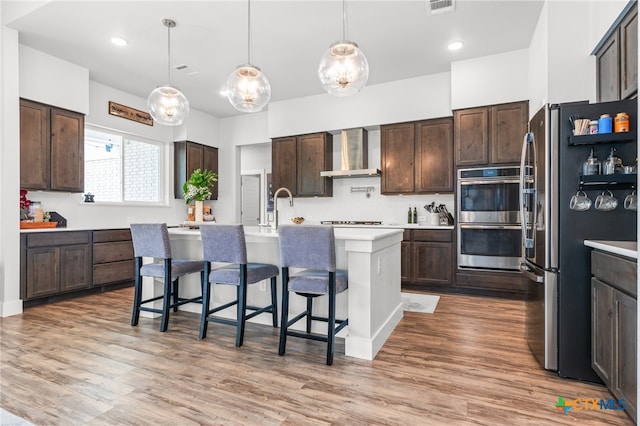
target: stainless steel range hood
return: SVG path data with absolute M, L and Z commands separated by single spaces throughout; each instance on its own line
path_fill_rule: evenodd
M 341 135 L 341 170 L 327 171 L 320 172 L 320 176 L 325 177 L 339 178 L 354 177 L 381 176 L 380 170 L 375 168 L 368 168 L 368 137 L 367 130 L 363 128 L 356 128 L 354 129 L 342 130 Z

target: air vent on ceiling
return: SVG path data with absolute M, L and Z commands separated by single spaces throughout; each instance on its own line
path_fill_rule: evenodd
M 427 0 L 427 4 L 428 10 L 430 14 L 437 14 L 441 13 L 450 12 L 455 9 L 455 0 Z

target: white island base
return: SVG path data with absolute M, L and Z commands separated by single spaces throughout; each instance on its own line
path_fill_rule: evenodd
M 348 316 L 349 324 L 337 337 L 345 337 L 345 355 L 372 361 L 403 316 L 400 279 L 401 252 L 400 247 L 403 231 L 399 229 L 335 228 L 337 268 L 348 270 L 349 289 L 345 292 L 337 295 L 337 319 L 343 319 Z M 278 237 L 276 232 L 255 227 L 245 227 L 248 258 L 249 262 L 262 262 L 280 265 Z M 199 230 L 180 228 L 169 228 L 173 258 L 202 259 L 202 250 Z M 270 297 L 268 281 L 248 286 L 248 305 L 263 306 L 269 304 Z M 235 299 L 236 287 L 226 285 L 214 285 L 211 306 L 219 306 Z M 201 292 L 197 274 L 181 278 L 181 297 L 195 297 Z M 290 317 L 303 311 L 306 307 L 305 298 L 292 294 L 290 298 Z M 318 297 L 314 303 L 314 314 L 325 315 L 328 308 L 327 297 Z M 265 314 L 256 317 L 249 321 L 271 325 L 271 315 Z M 217 314 L 235 319 L 237 310 L 233 307 Z M 325 334 L 327 324 L 315 322 L 313 331 Z M 200 305 L 193 304 L 180 307 L 193 312 L 200 312 Z M 278 306 L 281 306 L 282 277 L 278 277 Z M 153 293 L 162 294 L 162 286 L 156 282 Z M 207 339 L 215 339 L 215 329 L 210 329 Z M 145 282 L 145 297 L 149 296 L 151 286 Z M 305 321 L 301 321 L 293 327 L 301 330 Z

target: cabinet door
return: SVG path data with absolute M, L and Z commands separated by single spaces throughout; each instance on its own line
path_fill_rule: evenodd
M 491 163 L 495 164 L 512 163 L 520 163 L 523 136 L 527 132 L 528 110 L 528 102 L 513 103 L 497 105 L 491 107 Z
M 454 186 L 453 149 L 453 118 L 445 118 L 418 122 L 416 126 L 416 164 L 415 171 L 416 177 L 415 188 L 416 192 L 453 192 Z
M 620 25 L 620 86 L 621 98 L 625 99 L 630 97 L 636 93 L 638 84 L 637 78 L 638 72 L 638 22 L 637 5 L 625 18 Z
M 21 99 L 20 102 L 20 187 L 25 189 L 44 190 L 48 189 L 50 172 L 49 145 L 50 141 L 49 108 L 41 104 L 36 103 Z
M 609 388 L 611 384 L 611 373 L 613 356 L 612 351 L 612 334 L 613 330 L 612 319 L 612 291 L 611 287 L 592 277 L 591 283 L 592 301 L 591 299 L 592 319 L 592 336 L 591 340 L 592 366 L 594 370 Z
M 217 174 L 218 172 L 218 149 L 214 147 L 204 146 L 203 149 L 203 168 L 211 171 Z M 210 200 L 218 200 L 218 189 L 219 181 L 214 183 L 213 187 L 211 188 L 212 194 Z
M 60 291 L 67 291 L 88 288 L 91 286 L 91 261 L 89 245 L 79 245 L 75 246 L 63 246 L 59 248 L 60 252 Z
M 619 62 L 619 40 L 618 31 L 615 31 L 601 48 L 596 55 L 597 81 L 597 102 L 606 102 L 620 99 Z
M 456 159 L 456 165 L 483 165 L 488 164 L 489 124 L 489 109 L 483 107 L 454 111 L 454 132 Z
M 401 282 L 411 282 L 411 241 L 402 241 L 401 244 Z
M 297 175 L 297 169 L 296 165 L 297 157 L 297 138 L 293 136 L 289 137 L 273 139 L 272 144 L 272 185 L 274 193 L 278 189 L 282 187 L 288 188 L 294 196 L 296 195 Z M 282 191 L 281 196 L 288 195 Z
M 26 275 L 27 279 L 26 286 L 26 298 L 31 299 L 58 293 L 60 284 L 59 279 L 60 251 L 54 247 L 27 249 L 26 260 Z
M 51 190 L 58 191 L 84 192 L 84 115 L 51 107 L 51 146 L 50 150 L 51 160 Z
M 197 169 L 203 169 L 203 145 L 187 142 L 186 145 L 186 172 L 185 179 L 188 180 L 192 173 Z
M 384 194 L 413 193 L 415 189 L 415 124 L 411 122 L 382 126 L 381 129 L 381 161 L 382 173 L 381 192 Z
M 617 290 L 612 290 L 613 298 L 613 328 L 614 350 L 614 371 L 612 393 L 620 399 L 624 399 L 630 414 L 635 420 L 637 408 L 637 300 Z
M 296 192 L 298 196 L 332 196 L 332 180 L 328 178 L 320 176 L 320 171 L 329 170 L 333 167 L 332 157 L 331 136 L 322 132 L 318 134 L 314 134 L 298 136 L 297 147 L 297 188 Z
M 453 258 L 452 251 L 452 244 L 444 242 L 423 242 L 413 241 L 413 252 L 412 264 L 413 274 L 412 282 L 416 283 L 450 285 L 452 284 L 452 262 Z

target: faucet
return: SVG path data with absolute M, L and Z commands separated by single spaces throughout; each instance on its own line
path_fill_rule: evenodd
M 285 191 L 288 195 L 289 201 L 290 206 L 293 206 L 293 197 L 291 192 L 288 188 L 284 187 L 281 187 L 276 190 L 273 196 L 274 198 L 274 220 L 271 226 L 274 230 L 278 228 L 278 196 L 281 191 Z

